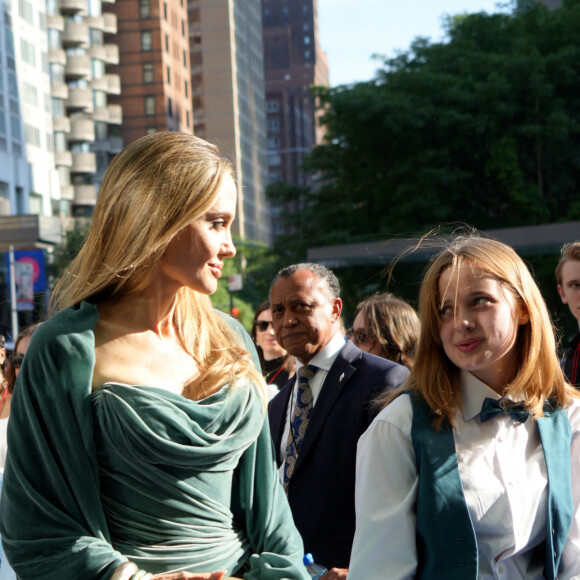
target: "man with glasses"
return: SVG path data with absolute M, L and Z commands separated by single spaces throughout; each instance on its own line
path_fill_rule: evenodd
M 316 264 L 306 263 L 283 268 L 274 279 L 270 292 L 273 327 L 279 344 L 297 359 L 296 379 L 291 379 L 269 405 L 270 425 L 281 475 L 296 525 L 302 536 L 306 552 L 311 552 L 317 562 L 330 570 L 324 580 L 345 579 L 355 530 L 354 487 L 357 441 L 379 410 L 371 405 L 377 395 L 387 389 L 400 386 L 409 375 L 406 368 L 385 359 L 365 353 L 341 335 L 339 322 L 342 306 L 338 279 L 329 269 Z

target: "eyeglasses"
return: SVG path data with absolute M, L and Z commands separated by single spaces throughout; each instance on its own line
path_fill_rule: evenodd
M 351 328 L 346 331 L 346 336 L 358 344 L 362 344 L 364 342 L 368 339 L 371 339 L 373 335 L 362 330 L 356 330 Z
M 24 354 L 13 352 L 10 356 L 10 361 L 13 368 L 20 368 L 21 365 L 24 357 Z
M 257 321 L 256 323 L 256 327 L 260 332 L 264 332 L 272 325 L 272 321 Z

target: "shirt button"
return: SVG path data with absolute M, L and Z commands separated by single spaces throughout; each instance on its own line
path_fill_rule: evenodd
M 504 572 L 504 568 L 501 564 L 498 568 L 498 570 L 499 574 L 503 574 Z

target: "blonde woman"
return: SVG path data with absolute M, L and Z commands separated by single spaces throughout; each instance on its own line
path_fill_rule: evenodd
M 210 143 L 178 132 L 154 134 L 133 142 L 112 161 L 103 180 L 86 244 L 55 289 L 52 304 L 55 314 L 35 332 L 21 370 L 9 428 L 9 449 L 1 510 L 1 533 L 8 558 L 19 577 L 29 579 L 220 579 L 225 573 L 245 578 L 307 578 L 301 559 L 303 549 L 277 478 L 265 414 L 264 387 L 251 341 L 236 322 L 212 310 L 209 297 L 216 289 L 225 260 L 236 254 L 230 232 L 236 209 L 236 187 L 230 165 Z
M 491 239 L 469 236 L 455 239 L 431 261 L 422 284 L 419 300 L 421 333 L 416 361 L 404 390 L 386 397 L 388 403 L 358 442 L 356 497 L 357 523 L 348 580 L 400 580 L 404 579 L 465 580 L 504 578 L 511 580 L 568 579 L 580 577 L 580 407 L 577 391 L 565 382 L 557 359 L 553 328 L 539 289 L 521 258 L 510 247 Z

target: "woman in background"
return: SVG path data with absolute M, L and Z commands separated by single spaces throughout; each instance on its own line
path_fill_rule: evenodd
M 264 378 L 268 386 L 268 391 L 271 399 L 284 386 L 295 371 L 295 359 L 280 346 L 276 339 L 272 324 L 272 313 L 270 307 L 270 303 L 266 301 L 259 305 L 255 312 L 251 333 L 252 338 L 256 346 Z
M 353 326 L 346 335 L 362 350 L 393 361 L 412 369 L 415 359 L 420 330 L 420 322 L 414 309 L 407 303 L 389 293 L 377 293 L 362 301 L 356 308 Z
M 8 454 L 0 510 L 0 526 L 6 554 L 18 577 L 30 580 L 135 580 L 220 579 L 225 573 L 248 579 L 308 579 L 302 560 L 303 548 L 277 475 L 266 415 L 264 387 L 252 342 L 237 322 L 213 310 L 209 296 L 215 292 L 226 259 L 236 255 L 230 232 L 236 209 L 237 190 L 230 163 L 209 143 L 182 132 L 152 133 L 132 143 L 114 158 L 104 175 L 86 243 L 52 293 L 53 316 L 35 332 L 22 366 L 11 410 Z

